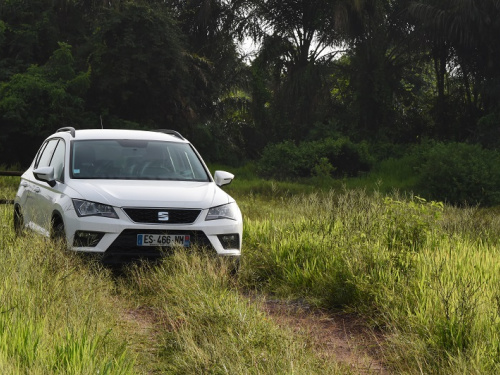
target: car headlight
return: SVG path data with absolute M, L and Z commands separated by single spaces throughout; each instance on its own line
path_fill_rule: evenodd
M 99 216 L 118 219 L 118 216 L 112 206 L 107 205 L 89 201 L 77 199 L 73 199 L 73 203 L 77 214 L 79 217 L 94 216 Z
M 237 211 L 236 204 L 235 202 L 223 205 L 210 208 L 208 212 L 205 220 L 207 221 L 211 220 L 226 219 L 237 220 Z

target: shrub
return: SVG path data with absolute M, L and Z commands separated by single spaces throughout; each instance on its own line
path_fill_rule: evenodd
M 424 199 L 416 196 L 408 201 L 399 201 L 387 196 L 384 200 L 385 210 L 384 218 L 387 226 L 386 245 L 389 250 L 404 251 L 418 251 L 425 245 L 427 238 L 433 227 L 440 218 L 444 205 L 440 202 L 428 202 Z
M 354 143 L 347 138 L 343 137 L 337 139 L 329 138 L 319 141 L 315 141 L 303 142 L 297 145 L 289 140 L 282 143 L 269 145 L 264 150 L 261 158 L 258 164 L 258 171 L 264 177 L 270 177 L 280 179 L 291 179 L 303 177 L 310 177 L 318 173 L 318 171 L 328 171 L 334 176 L 353 176 L 362 171 L 368 171 L 372 163 L 372 159 L 369 153 L 367 143 Z
M 429 148 L 428 153 L 421 156 L 421 164 L 417 167 L 418 175 L 417 189 L 419 193 L 431 199 L 446 201 L 453 204 L 467 204 L 494 205 L 500 203 L 500 152 L 485 149 L 478 145 L 459 143 L 436 143 L 433 147 Z
M 303 160 L 300 156 L 298 148 L 292 141 L 286 141 L 280 144 L 270 145 L 265 148 L 261 159 L 258 163 L 258 173 L 264 177 L 273 177 L 279 179 L 284 179 L 292 177 L 296 177 L 302 173 L 301 169 L 308 168 L 307 164 L 307 160 Z

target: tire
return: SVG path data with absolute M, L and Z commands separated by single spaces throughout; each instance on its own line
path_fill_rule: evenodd
M 19 207 L 16 206 L 14 209 L 13 220 L 13 224 L 14 232 L 16 236 L 20 236 L 23 234 L 24 228 L 24 219 Z
M 59 217 L 57 216 L 52 219 L 51 238 L 54 242 L 60 243 L 64 245 L 66 248 L 66 235 L 63 220 Z

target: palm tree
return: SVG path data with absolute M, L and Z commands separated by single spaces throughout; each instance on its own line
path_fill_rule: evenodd
M 438 121 L 443 123 L 448 121 L 445 115 L 446 109 L 446 101 L 445 82 L 447 76 L 459 77 L 461 81 L 461 91 L 465 92 L 462 97 L 466 110 L 465 116 L 468 120 L 467 126 L 470 132 L 474 132 L 473 126 L 481 114 L 500 109 L 500 91 L 497 87 L 500 83 L 500 48 L 497 37 L 500 33 L 500 0 L 447 0 L 443 1 L 421 0 L 412 2 L 408 9 L 408 13 L 412 18 L 416 28 L 422 32 L 425 40 L 429 41 L 432 46 L 431 55 L 435 63 L 438 98 Z
M 326 83 L 331 70 L 331 62 L 338 52 L 334 49 L 338 44 L 336 10 L 338 0 L 248 0 L 243 2 L 245 30 L 261 48 L 253 64 L 254 76 L 259 77 L 260 83 L 264 83 L 272 99 L 271 102 L 267 101 L 254 103 L 254 113 L 256 118 L 262 118 L 262 112 L 268 112 L 271 105 L 270 117 L 265 115 L 261 128 L 267 138 L 278 140 L 287 138 L 299 140 L 305 137 L 314 122 L 322 119 L 320 108 L 324 108 L 329 99 L 329 91 Z M 260 90 L 260 97 L 267 96 Z M 269 127 L 269 120 L 275 125 Z M 254 96 L 258 95 L 254 90 Z
M 401 116 L 400 109 L 396 104 L 402 100 L 409 101 L 406 97 L 413 96 L 403 84 L 405 79 L 414 79 L 414 72 L 420 63 L 421 57 L 415 38 L 414 32 L 403 17 L 408 1 L 372 0 L 360 0 L 354 1 L 344 0 L 342 6 L 344 16 L 340 33 L 348 48 L 347 55 L 349 65 L 344 64 L 343 68 L 347 72 L 351 99 L 350 110 L 358 127 L 358 132 L 362 138 L 376 136 L 387 137 L 389 132 L 393 132 L 392 128 Z

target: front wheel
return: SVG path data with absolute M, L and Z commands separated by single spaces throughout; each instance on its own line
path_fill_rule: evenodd
M 65 231 L 64 224 L 61 218 L 57 217 L 55 217 L 52 222 L 51 235 L 51 239 L 55 242 L 60 243 L 66 245 L 66 235 Z

